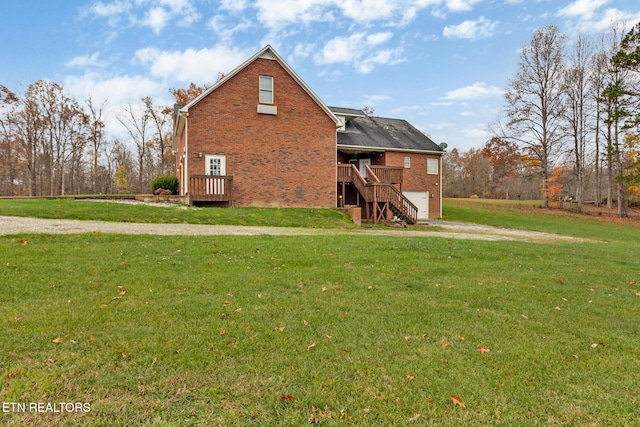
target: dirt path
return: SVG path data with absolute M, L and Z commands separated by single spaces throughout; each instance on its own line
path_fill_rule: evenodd
M 96 221 L 87 221 L 0 216 L 0 235 L 31 234 L 69 234 L 93 232 L 123 234 L 178 235 L 326 235 L 332 234 L 406 236 L 414 236 L 496 241 L 509 240 L 545 243 L 556 242 L 578 242 L 587 240 L 546 233 L 505 229 L 481 225 L 440 221 L 432 221 L 428 224 L 439 227 L 435 231 L 425 230 L 397 229 L 381 230 L 377 229 L 335 230 L 300 228 L 248 226 L 199 225 L 195 224 L 160 224 L 120 223 Z

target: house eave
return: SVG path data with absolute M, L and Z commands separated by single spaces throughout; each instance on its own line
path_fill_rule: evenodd
M 337 147 L 338 150 L 352 151 L 365 152 L 401 152 L 410 153 L 431 154 L 442 155 L 446 153 L 444 151 L 426 150 L 410 149 L 394 148 L 380 147 L 366 146 L 344 145 L 338 144 Z

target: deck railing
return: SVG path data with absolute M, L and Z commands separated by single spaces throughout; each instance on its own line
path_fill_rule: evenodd
M 373 172 L 379 180 L 380 182 L 394 184 L 402 184 L 403 176 L 403 169 L 405 169 L 401 167 L 385 166 L 377 166 L 373 165 L 369 167 Z
M 189 194 L 191 202 L 197 201 L 228 202 L 232 200 L 232 186 L 233 176 L 197 175 L 190 175 L 189 180 Z

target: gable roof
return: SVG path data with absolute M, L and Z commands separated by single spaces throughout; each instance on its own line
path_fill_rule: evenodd
M 180 108 L 178 113 L 184 114 L 177 114 L 178 118 L 175 129 L 180 131 L 183 129 L 179 122 L 184 120 L 183 116 L 188 110 L 237 74 L 259 58 L 273 60 L 277 61 L 280 65 L 321 108 L 338 126 L 339 123 L 337 118 L 334 114 L 315 93 L 295 72 L 271 46 L 267 45 L 239 66 L 233 70 L 197 97 L 184 106 Z
M 391 151 L 424 152 L 439 154 L 444 154 L 444 149 L 405 120 L 368 116 L 360 110 L 349 109 L 337 107 L 330 107 L 336 114 L 350 117 L 345 126 L 345 130 L 338 131 L 337 138 L 338 148 L 353 149 L 353 150 L 364 149 L 379 151 Z

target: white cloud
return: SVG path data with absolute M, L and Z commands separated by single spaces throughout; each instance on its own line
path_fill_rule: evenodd
M 162 30 L 167 24 L 170 18 L 170 14 L 163 8 L 159 7 L 155 7 L 148 11 L 144 20 L 143 21 L 143 25 L 151 28 L 155 34 L 159 34 Z
M 504 90 L 494 86 L 487 86 L 487 84 L 483 82 L 476 82 L 474 84 L 447 92 L 444 99 L 449 100 L 465 100 L 486 98 L 495 97 L 500 97 L 504 95 Z
M 353 65 L 358 72 L 366 74 L 372 71 L 376 65 L 390 65 L 402 61 L 402 48 L 386 49 L 379 49 L 378 46 L 388 41 L 392 38 L 392 34 L 387 32 L 366 35 L 365 33 L 355 33 L 348 37 L 336 37 L 326 43 L 324 47 L 315 59 L 318 64 L 322 65 L 338 63 L 344 63 Z
M 405 25 L 415 19 L 419 11 L 441 4 L 443 0 L 280 0 L 276 2 L 272 0 L 256 0 L 254 7 L 257 11 L 258 20 L 277 33 L 290 24 L 338 21 L 347 22 L 352 21 L 356 23 L 365 24 L 374 22 L 389 26 Z M 472 5 L 482 0 L 447 0 L 447 5 L 451 10 L 462 11 L 468 11 Z M 226 0 L 223 3 L 227 9 L 231 9 Z
M 123 14 L 128 11 L 133 7 L 132 3 L 128 1 L 121 0 L 108 3 L 104 3 L 100 1 L 93 4 L 89 7 L 89 12 L 101 17 L 111 17 Z
M 250 53 L 242 51 L 238 48 L 222 46 L 197 50 L 189 48 L 184 51 L 162 51 L 156 48 L 145 48 L 138 50 L 135 54 L 136 60 L 145 65 L 149 66 L 151 75 L 167 80 L 190 83 L 194 82 L 198 84 L 215 83 L 219 72 L 227 73 L 242 63 L 249 57 Z
M 243 18 L 238 21 L 232 26 L 228 25 L 226 16 L 220 15 L 216 15 L 208 21 L 207 27 L 213 30 L 219 36 L 222 41 L 227 43 L 231 43 L 233 37 L 237 32 L 241 32 L 251 28 L 252 24 L 251 22 Z
M 314 43 L 310 43 L 306 44 L 300 43 L 295 46 L 294 50 L 289 59 L 290 62 L 294 62 L 298 60 L 303 60 L 311 56 L 316 48 Z
M 602 6 L 608 3 L 611 0 L 577 0 L 558 11 L 556 15 L 563 17 L 571 17 L 578 16 L 584 19 L 591 19 L 595 11 Z
M 472 10 L 474 5 L 482 1 L 483 0 L 446 0 L 446 4 L 448 9 L 453 12 L 464 12 Z
M 239 12 L 243 10 L 247 7 L 247 1 L 245 0 L 222 0 L 221 3 L 221 8 L 227 10 L 229 10 L 235 12 Z
M 110 2 L 95 1 L 85 12 L 99 18 L 107 18 L 109 23 L 113 27 L 119 25 L 121 19 L 125 17 L 132 25 L 148 27 L 157 35 L 172 21 L 181 26 L 187 26 L 195 22 L 200 18 L 198 13 L 196 7 L 192 4 L 193 0 L 117 0 Z
M 65 67 L 70 68 L 77 68 L 98 67 L 102 67 L 106 64 L 98 59 L 100 58 L 100 52 L 96 52 L 91 55 L 78 56 L 73 58 L 65 63 Z
M 491 37 L 492 36 L 497 25 L 497 21 L 492 21 L 481 16 L 476 20 L 468 20 L 456 25 L 446 26 L 443 31 L 443 35 L 448 38 L 455 38 L 475 40 Z
M 457 125 L 456 123 L 450 122 L 439 122 L 435 123 L 432 123 L 425 127 L 432 131 L 435 130 L 441 130 L 449 128 L 456 127 Z
M 108 99 L 110 105 L 133 103 L 138 102 L 142 97 L 151 95 L 159 92 L 160 86 L 158 83 L 144 76 L 125 76 L 107 77 L 103 73 L 91 72 L 81 75 L 72 75 L 67 77 L 64 82 L 64 87 L 78 99 L 86 99 L 90 94 L 96 103 Z
M 475 112 L 469 111 L 465 111 L 460 113 L 460 116 L 464 117 L 468 117 L 477 116 L 477 113 Z
M 379 33 L 375 33 L 367 36 L 366 38 L 367 44 L 373 46 L 377 45 L 382 44 L 388 41 L 393 37 L 393 33 L 389 32 L 381 32 Z
M 599 32 L 607 32 L 616 24 L 625 24 L 632 25 L 640 19 L 640 12 L 628 13 L 615 8 L 601 9 L 611 0 L 576 0 L 557 12 L 556 16 L 567 18 L 566 28 L 571 32 L 582 32 L 586 31 L 594 33 Z
M 477 138 L 488 138 L 490 134 L 489 133 L 486 129 L 470 128 L 463 130 L 463 134 L 468 137 Z
M 369 107 L 378 105 L 386 103 L 392 100 L 392 97 L 391 97 L 387 95 L 369 95 L 364 98 L 362 102 L 363 106 L 369 106 Z

